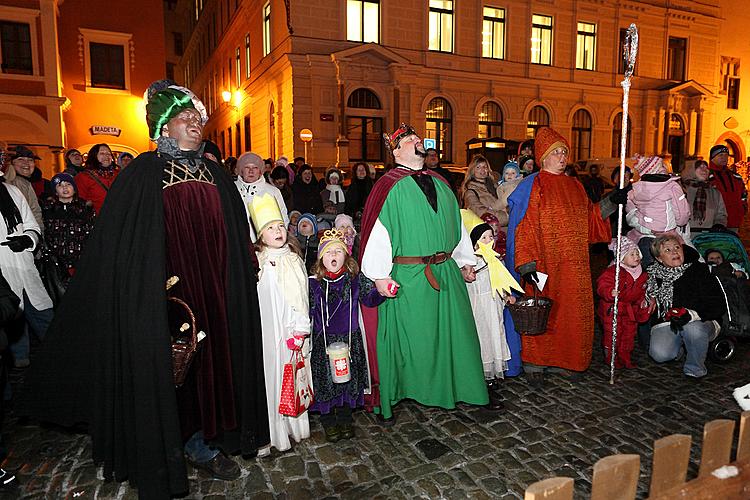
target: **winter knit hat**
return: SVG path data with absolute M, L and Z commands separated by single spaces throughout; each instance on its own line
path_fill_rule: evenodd
M 349 227 L 354 227 L 353 220 L 351 216 L 344 214 L 338 214 L 334 221 L 334 228 Z
M 77 192 L 77 187 L 73 176 L 67 173 L 62 172 L 55 175 L 50 181 L 53 189 L 63 182 L 67 182 L 71 184 L 75 191 Z
M 318 226 L 317 221 L 315 215 L 308 213 L 303 213 L 299 218 L 297 225 L 297 231 L 299 235 L 301 235 L 300 226 L 303 221 L 308 221 L 312 225 L 313 231 L 313 236 L 317 235 L 318 230 Z
M 535 157 L 537 165 L 541 167 L 543 165 L 543 161 L 557 148 L 562 147 L 569 151 L 570 149 L 568 142 L 563 136 L 553 129 L 549 127 L 541 127 L 538 130 L 535 140 L 534 147 Z
M 534 157 L 531 155 L 522 155 L 524 156 L 520 156 L 517 160 L 517 163 L 519 167 L 522 171 L 524 166 L 529 160 L 534 161 Z M 532 165 L 532 169 L 533 171 L 533 167 Z
M 340 230 L 335 228 L 333 229 L 326 230 L 320 240 L 318 248 L 318 259 L 322 258 L 325 251 L 330 248 L 338 246 L 341 247 L 349 256 L 350 252 L 344 240 L 344 233 Z
M 668 173 L 662 159 L 658 156 L 644 156 L 636 155 L 634 158 L 634 163 L 633 168 L 638 171 L 640 177 L 651 174 L 666 174 Z
M 509 161 L 504 165 L 501 177 L 499 183 L 501 184 L 505 182 L 505 177 L 506 171 L 512 170 L 516 170 L 517 177 L 521 177 L 521 172 L 519 166 L 519 164 L 514 161 Z
M 620 262 L 628 254 L 634 250 L 638 252 L 638 256 L 642 258 L 642 254 L 639 248 L 635 242 L 628 237 L 624 236 L 621 239 L 621 245 Z M 613 238 L 608 247 L 613 253 L 616 253 L 617 245 L 617 238 Z
M 714 157 L 720 154 L 724 153 L 729 154 L 729 150 L 727 146 L 723 145 L 719 144 L 721 145 L 714 145 L 710 150 L 709 158 L 712 160 Z
M 125 157 L 129 157 L 131 160 L 135 158 L 134 157 L 131 153 L 124 151 L 119 154 L 117 158 L 117 165 L 121 165 L 122 161 Z

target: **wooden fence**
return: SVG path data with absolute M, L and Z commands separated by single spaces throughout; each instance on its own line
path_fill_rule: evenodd
M 709 422 L 704 425 L 702 453 L 698 477 L 686 483 L 686 478 L 691 446 L 691 436 L 680 434 L 671 435 L 654 442 L 653 465 L 648 499 L 655 500 L 697 499 L 704 500 L 750 500 L 750 411 L 742 412 L 735 461 L 730 463 L 735 424 L 733 420 L 718 419 Z M 640 470 L 640 455 L 622 454 L 605 457 L 594 465 L 590 500 L 634 500 L 636 494 Z M 574 489 L 573 478 L 554 477 L 530 485 L 525 492 L 525 500 L 572 500 Z M 716 478 L 711 472 L 725 465 L 735 465 L 738 470 L 738 475 L 724 479 Z

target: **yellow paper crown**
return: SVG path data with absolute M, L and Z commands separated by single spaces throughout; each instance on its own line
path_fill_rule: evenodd
M 267 193 L 258 196 L 254 196 L 248 206 L 252 222 L 258 234 L 270 223 L 284 220 L 277 202 L 273 195 Z
M 348 254 L 348 249 L 346 244 L 344 240 L 344 232 L 336 228 L 325 231 L 320 239 L 319 243 L 318 252 L 319 257 L 321 257 L 327 247 L 331 245 L 340 245 Z

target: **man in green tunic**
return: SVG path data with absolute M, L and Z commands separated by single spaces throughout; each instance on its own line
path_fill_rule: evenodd
M 362 272 L 375 283 L 381 295 L 390 298 L 378 307 L 377 351 L 380 385 L 380 412 L 385 420 L 392 418 L 392 406 L 404 399 L 413 399 L 423 404 L 452 409 L 457 401 L 480 405 L 488 404 L 488 392 L 484 381 L 479 344 L 465 281 L 473 281 L 475 259 L 469 236 L 463 226 L 455 196 L 443 179 L 423 167 L 425 152 L 421 139 L 411 127 L 403 125 L 387 139 L 397 166 L 377 183 L 364 210 Z

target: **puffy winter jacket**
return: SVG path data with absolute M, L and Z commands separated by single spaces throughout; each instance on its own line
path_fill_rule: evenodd
M 734 228 L 738 228 L 741 224 L 747 209 L 747 192 L 741 176 L 711 163 L 709 167 L 711 174 L 709 182 L 717 188 L 721 194 L 725 204 L 728 217 L 727 223 L 727 227 Z
M 629 225 L 639 232 L 644 235 L 671 231 L 680 226 L 684 226 L 689 222 L 691 211 L 686 195 L 678 181 L 679 177 L 673 177 L 666 174 L 651 174 L 642 176 L 640 181 L 635 183 L 632 190 L 628 195 L 628 201 L 626 207 L 626 219 Z

